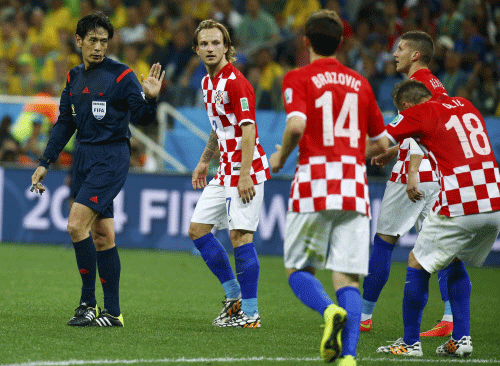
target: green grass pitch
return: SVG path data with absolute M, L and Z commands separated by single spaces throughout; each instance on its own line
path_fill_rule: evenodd
M 128 364 L 251 365 L 320 365 L 319 352 L 322 319 L 318 314 L 302 305 L 294 296 L 287 283 L 281 257 L 261 256 L 261 274 L 259 284 L 259 308 L 263 327 L 259 329 L 226 329 L 214 328 L 211 323 L 221 309 L 223 297 L 222 289 L 201 258 L 185 253 L 120 249 L 122 270 L 120 299 L 125 323 L 125 328 L 73 328 L 66 325 L 78 303 L 81 284 L 72 248 L 62 246 L 9 244 L 0 244 L 0 365 L 74 365 Z M 358 346 L 358 366 L 458 364 L 458 360 L 438 358 L 435 354 L 436 347 L 444 342 L 443 338 L 426 338 L 422 340 L 424 356 L 421 360 L 385 356 L 375 353 L 376 348 L 403 335 L 402 301 L 406 267 L 404 263 L 393 263 L 390 277 L 375 310 L 373 330 L 367 334 L 361 334 Z M 500 268 L 468 268 L 472 283 L 471 314 L 471 328 L 474 352 L 467 364 L 500 364 L 500 329 L 497 323 L 500 310 Z M 441 316 L 443 308 L 435 275 L 431 278 L 429 300 L 423 316 L 422 330 L 430 329 Z M 329 271 L 320 271 L 319 277 L 330 295 L 335 299 Z M 98 304 L 102 307 L 102 288 L 96 283 Z

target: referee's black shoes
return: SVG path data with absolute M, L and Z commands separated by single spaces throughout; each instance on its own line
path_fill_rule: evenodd
M 103 309 L 101 313 L 88 325 L 90 326 L 103 327 L 122 327 L 124 326 L 123 315 L 121 314 L 117 317 L 110 315 L 106 309 Z
M 96 305 L 93 307 L 86 304 L 88 303 L 82 303 L 76 308 L 75 315 L 66 323 L 70 326 L 86 326 L 90 325 L 93 321 L 99 314 L 99 310 Z

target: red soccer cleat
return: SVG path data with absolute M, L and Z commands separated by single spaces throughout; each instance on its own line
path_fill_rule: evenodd
M 360 323 L 360 331 L 363 332 L 369 332 L 372 328 L 372 320 L 370 319 L 366 319 L 368 320 L 362 321 Z
M 450 336 L 452 335 L 453 327 L 453 322 L 443 321 L 441 321 L 430 330 L 425 332 L 420 333 L 420 337 L 441 337 Z

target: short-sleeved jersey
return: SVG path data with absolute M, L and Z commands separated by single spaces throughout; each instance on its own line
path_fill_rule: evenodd
M 301 213 L 328 210 L 347 210 L 356 211 L 369 216 L 369 200 L 365 161 L 366 135 L 373 139 L 381 138 L 386 133 L 382 116 L 370 85 L 364 77 L 332 58 L 323 58 L 301 68 L 287 72 L 283 82 L 283 95 L 287 117 L 298 116 L 306 120 L 304 133 L 299 143 L 299 159 L 291 188 L 288 210 Z
M 71 69 L 67 75 L 66 86 L 62 93 L 59 107 L 60 113 L 43 155 L 51 161 L 55 161 L 62 150 L 77 129 L 76 139 L 83 144 L 103 144 L 126 140 L 130 138 L 129 122 L 142 125 L 146 125 L 154 120 L 156 113 L 156 101 L 146 101 L 142 88 L 136 76 L 128 66 L 106 57 L 101 63 L 90 69 L 86 70 L 83 64 Z
M 467 99 L 442 96 L 400 112 L 400 119 L 387 126 L 387 133 L 396 141 L 412 136 L 425 148 L 430 159 L 437 169 L 439 175 L 440 191 L 438 199 L 432 210 L 445 216 L 452 217 L 500 210 L 500 175 L 487 133 L 484 121 L 478 110 Z
M 255 96 L 253 88 L 240 71 L 228 62 L 212 80 L 208 74 L 202 79 L 202 86 L 204 97 L 204 101 L 211 126 L 217 136 L 220 153 L 220 163 L 217 174 L 214 178 L 220 185 L 236 187 L 238 185 L 241 163 L 241 149 L 242 131 L 240 126 L 245 123 L 255 123 Z M 252 164 L 250 174 L 254 184 L 258 184 L 271 178 L 268 161 L 264 151 L 260 144 L 256 125 L 256 137 Z
M 398 159 L 394 166 L 391 174 L 390 181 L 407 184 L 407 177 L 409 169 L 410 155 L 414 154 L 423 155 L 422 151 L 411 147 L 411 139 L 405 139 L 400 144 L 399 148 Z M 431 92 L 433 96 L 444 94 L 448 93 L 440 81 L 431 73 L 429 69 L 420 69 L 413 74 L 410 79 L 416 80 L 422 82 Z M 419 168 L 418 177 L 418 182 L 427 182 L 438 181 L 437 175 L 433 170 L 427 157 L 424 155 Z

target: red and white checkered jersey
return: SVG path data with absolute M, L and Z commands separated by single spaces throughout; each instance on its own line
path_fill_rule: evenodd
M 306 121 L 304 133 L 299 143 L 299 160 L 291 188 L 289 203 L 289 210 L 300 213 L 327 210 L 346 210 L 355 211 L 370 216 L 365 159 L 366 135 L 375 140 L 385 135 L 385 128 L 382 116 L 370 85 L 364 77 L 332 58 L 321 58 L 304 67 L 288 72 L 283 80 L 283 96 L 288 119 L 294 116 L 298 116 Z
M 409 167 L 410 155 L 413 154 L 423 155 L 423 152 L 416 150 L 410 151 L 410 139 L 406 139 L 401 141 L 399 146 L 398 159 L 393 168 L 390 181 L 407 184 L 407 178 Z M 410 79 L 416 80 L 424 83 L 434 96 L 448 93 L 440 81 L 431 73 L 429 69 L 425 68 L 415 72 Z M 418 182 L 427 182 L 438 181 L 437 174 L 433 170 L 427 156 L 424 155 L 419 167 L 418 178 Z
M 414 140 L 410 138 L 406 138 L 399 144 L 398 159 L 393 168 L 391 174 L 390 181 L 395 182 L 399 182 L 403 184 L 407 184 L 408 170 L 409 172 L 410 155 L 419 155 L 423 156 L 418 173 L 418 182 L 427 182 L 438 181 L 438 177 L 436 173 L 432 168 L 431 164 L 428 158 L 424 155 L 423 151 L 419 148 Z
M 478 110 L 466 99 L 454 97 L 442 96 L 438 98 L 434 97 L 428 102 L 414 106 L 400 113 L 400 119 L 387 126 L 388 133 L 396 142 L 412 135 L 426 149 L 432 164 L 436 167 L 439 174 L 440 192 L 433 210 L 442 215 L 452 217 L 500 210 L 500 175 L 487 133 L 484 121 Z
M 270 179 L 270 173 L 268 161 L 265 153 L 259 142 L 257 127 L 255 120 L 255 96 L 253 88 L 240 71 L 231 64 L 227 63 L 212 80 L 208 74 L 202 79 L 202 86 L 207 113 L 213 130 L 217 135 L 218 143 L 221 154 L 217 173 L 214 178 L 220 185 L 236 187 L 239 179 L 241 163 L 241 145 L 242 135 L 241 124 L 250 122 L 255 124 L 256 136 L 252 165 L 250 173 L 255 185 Z

